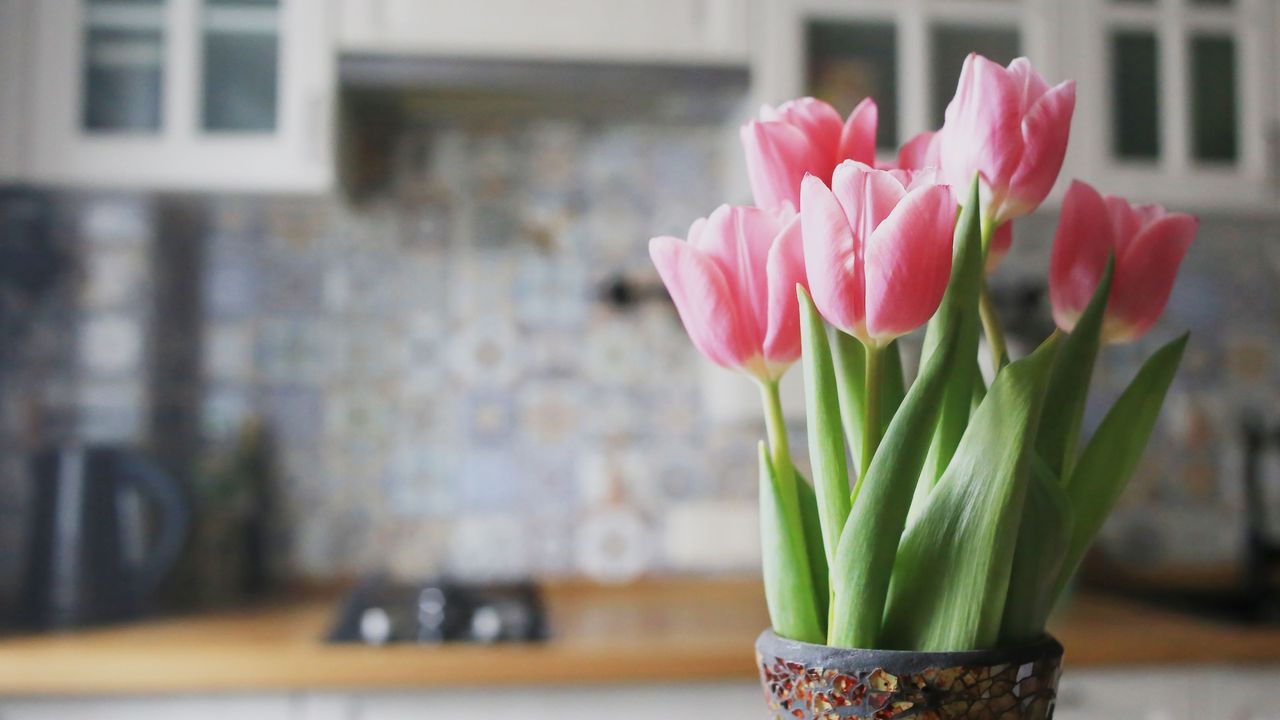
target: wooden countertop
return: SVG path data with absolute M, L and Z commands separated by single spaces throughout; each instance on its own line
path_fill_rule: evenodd
M 622 587 L 600 587 L 577 583 L 553 584 L 546 589 L 553 639 L 537 646 L 372 647 L 326 644 L 321 640 L 336 616 L 335 593 L 306 594 L 240 610 L 64 634 L 0 639 L 0 695 L 66 695 L 326 689 L 424 688 L 493 683 L 562 684 L 707 680 L 748 681 L 754 677 L 752 642 L 767 621 L 758 580 L 663 580 Z M 1280 663 L 1280 628 L 1259 629 L 1216 625 L 1110 598 L 1083 594 L 1057 619 L 1053 631 L 1067 647 L 1067 666 L 1205 663 Z

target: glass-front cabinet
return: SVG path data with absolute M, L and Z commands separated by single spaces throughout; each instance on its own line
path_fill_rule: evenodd
M 892 158 L 897 147 L 917 132 L 940 127 L 965 54 L 974 50 L 1002 62 L 1026 54 L 1052 83 L 1069 77 L 1078 79 L 1078 100 L 1064 177 L 1085 176 L 1109 192 L 1196 208 L 1276 208 L 1280 153 L 1280 4 L 1274 0 L 834 0 L 780 0 L 763 8 L 754 28 L 770 51 L 755 60 L 758 99 L 769 104 L 805 93 L 827 99 L 844 113 L 865 96 L 875 96 L 880 110 L 879 145 L 883 160 Z
M 330 183 L 329 118 L 334 79 L 332 51 L 324 2 L 313 0 L 42 0 L 35 14 L 34 88 L 31 169 L 35 180 L 57 184 L 127 186 L 162 189 L 319 191 Z
M 754 66 L 762 103 L 806 94 L 826 99 L 845 114 L 865 96 L 875 97 L 879 111 L 878 144 L 883 159 L 892 159 L 898 146 L 918 132 L 940 127 L 947 102 L 953 96 L 964 57 L 973 50 L 1004 62 L 1025 54 L 1052 77 L 1057 77 L 1052 31 L 1061 4 L 1052 0 L 785 0 L 764 4 L 757 29 L 778 52 L 761 57 Z
M 1276 150 L 1268 141 L 1277 121 L 1273 81 L 1278 60 L 1274 0 L 1083 0 L 1070 26 L 1081 41 L 1078 52 L 1070 54 L 1071 72 L 1083 78 L 1103 78 L 1105 82 L 1080 85 L 1073 152 L 1082 153 L 1114 192 L 1155 200 L 1210 207 L 1267 207 L 1276 203 Z

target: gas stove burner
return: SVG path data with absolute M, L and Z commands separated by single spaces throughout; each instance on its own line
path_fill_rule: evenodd
M 374 576 L 364 581 L 352 591 L 344 602 L 336 625 L 328 638 L 329 642 L 380 645 L 395 643 L 433 644 L 457 641 L 487 643 L 540 641 L 547 637 L 545 611 L 538 588 L 532 582 L 475 584 L 439 579 L 415 583 L 393 581 L 384 576 Z

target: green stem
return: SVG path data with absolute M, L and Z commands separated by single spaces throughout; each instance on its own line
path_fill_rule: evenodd
M 865 378 L 862 453 L 858 477 L 852 494 L 857 496 L 882 437 L 881 409 L 883 396 L 884 349 L 868 344 L 865 355 Z
M 980 287 L 980 297 L 979 312 L 992 357 L 993 368 L 997 371 L 1004 367 L 1009 361 L 1005 337 L 985 279 Z
M 984 275 L 980 286 L 979 313 L 992 357 L 993 370 L 997 372 L 1009 362 L 1006 340 Z M 981 242 L 984 260 L 985 261 L 996 226 L 991 218 L 983 217 L 981 221 Z
M 795 497 L 793 485 L 794 481 L 794 469 L 789 450 L 789 443 L 782 409 L 778 381 L 762 381 L 759 383 L 764 411 L 768 441 L 773 465 L 782 485 L 787 491 L 789 501 Z

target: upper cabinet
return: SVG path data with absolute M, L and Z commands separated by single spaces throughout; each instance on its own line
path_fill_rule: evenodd
M 880 110 L 879 145 L 884 159 L 892 158 L 897 147 L 915 133 L 940 126 L 966 53 L 974 50 L 1003 63 L 1025 54 L 1051 82 L 1078 78 L 1078 96 L 1064 178 L 1083 177 L 1108 192 L 1195 209 L 1276 207 L 1280 152 L 1280 10 L 1275 0 L 802 0 L 762 3 L 753 25 L 763 51 L 753 62 L 759 101 L 772 103 L 807 93 L 829 100 L 844 113 L 865 96 L 875 97 Z
M 1082 155 L 1103 188 L 1132 197 L 1206 208 L 1272 206 L 1276 201 L 1274 132 L 1277 120 L 1275 98 L 1277 37 L 1272 0 L 1085 0 L 1070 19 L 1072 36 L 1079 38 L 1079 46 L 1064 55 L 1074 76 L 1101 80 L 1080 84 L 1071 151 Z
M 746 64 L 749 50 L 746 30 L 748 1 L 742 0 L 530 0 L 473 0 L 443 3 L 420 0 L 339 0 L 338 41 L 343 50 L 355 52 L 425 54 L 441 56 L 548 60 L 619 61 L 661 63 Z
M 333 176 L 330 121 L 335 71 L 327 4 L 318 0 L 41 0 L 31 18 L 35 39 L 30 73 L 35 79 L 30 114 L 28 176 L 38 182 L 64 185 L 206 190 L 314 191 L 328 187 Z
M 752 25 L 763 51 L 752 64 L 761 101 L 771 103 L 805 94 L 826 99 L 845 114 L 863 97 L 874 97 L 879 111 L 878 145 L 884 160 L 894 157 L 898 146 L 918 132 L 940 127 L 947 102 L 954 93 L 963 59 L 972 50 L 1004 62 L 1025 54 L 1051 78 L 1058 76 L 1053 32 L 1060 4 L 1049 0 L 783 0 L 759 5 L 760 14 Z

